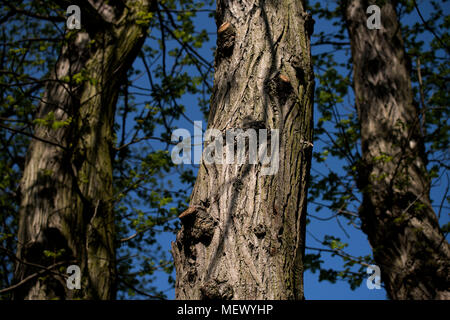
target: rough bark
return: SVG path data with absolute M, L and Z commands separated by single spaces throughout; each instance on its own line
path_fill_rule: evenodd
M 361 129 L 361 138 L 363 158 L 360 168 L 358 184 L 363 193 L 363 203 L 360 209 L 363 231 L 367 234 L 374 253 L 374 258 L 382 273 L 382 278 L 389 297 L 393 299 L 450 299 L 450 294 L 450 248 L 441 231 L 429 198 L 430 180 L 427 173 L 423 139 L 420 128 L 419 113 L 414 103 L 409 69 L 397 15 L 392 1 L 385 1 L 381 8 L 382 30 L 369 30 L 366 26 L 366 10 L 371 1 L 353 0 L 344 2 L 345 16 L 350 37 L 353 63 L 355 98 Z
M 19 287 L 14 294 L 14 299 L 64 299 L 71 298 L 94 299 L 113 299 L 115 295 L 115 268 L 114 217 L 112 207 L 112 175 L 111 152 L 113 145 L 113 130 L 114 116 L 120 83 L 144 42 L 148 26 L 145 22 L 137 23 L 151 8 L 152 1 L 106 2 L 105 1 L 71 1 L 81 7 L 81 30 L 68 31 L 67 42 L 63 47 L 39 107 L 37 118 L 45 118 L 52 112 L 56 121 L 69 121 L 63 128 L 54 129 L 41 124 L 35 127 L 35 135 L 51 143 L 33 139 L 28 150 L 26 164 L 21 184 L 21 201 L 17 256 L 20 260 L 44 266 L 66 261 L 62 269 L 52 270 L 61 274 L 49 273 L 44 276 L 36 277 Z M 73 263 L 81 268 L 81 290 L 69 290 L 66 286 L 66 267 Z M 14 278 L 18 282 L 43 269 L 18 262 Z M 76 74 L 82 76 L 81 81 L 68 83 L 67 78 Z M 49 258 L 45 251 L 61 254 Z
M 273 175 L 263 175 L 261 164 L 250 164 L 248 158 L 246 164 L 201 164 L 190 202 L 191 210 L 181 218 L 182 226 L 172 247 L 177 276 L 176 285 L 176 299 L 303 299 L 303 265 L 307 187 L 312 147 L 312 113 L 314 84 L 309 39 L 313 24 L 311 17 L 305 11 L 305 1 L 284 0 L 280 1 L 230 1 L 218 0 L 217 5 L 218 36 L 215 67 L 215 79 L 208 126 L 224 133 L 230 129 L 243 128 L 266 129 L 280 129 L 279 171 Z

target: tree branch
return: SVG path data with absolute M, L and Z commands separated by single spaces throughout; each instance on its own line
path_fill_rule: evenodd
M 12 14 L 16 14 L 16 13 L 24 15 L 30 17 L 53 22 L 63 22 L 67 19 L 63 16 L 51 16 L 43 15 L 38 13 L 34 13 L 30 11 L 16 7 L 7 1 L 0 1 L 4 4 L 10 8 L 10 12 L 12 12 Z
M 23 134 L 24 135 L 40 141 L 46 143 L 50 144 L 57 147 L 64 149 L 62 150 L 67 150 L 67 148 L 57 143 L 44 139 L 30 133 L 17 129 L 4 125 L 0 123 L 0 128 L 3 128 L 11 131 L 15 133 Z
M 51 268 L 52 269 L 61 265 L 69 263 L 66 261 L 61 261 L 59 262 L 54 264 L 25 278 L 16 284 L 6 288 L 0 290 L 0 294 L 3 294 L 8 292 L 14 290 L 23 285 L 27 282 L 33 279 L 38 276 L 47 272 L 52 272 Z
M 428 24 L 426 20 L 423 17 L 421 13 L 415 0 L 413 2 L 416 10 L 426 29 L 432 33 L 440 43 L 445 50 L 450 54 L 450 50 L 449 48 L 437 34 Z

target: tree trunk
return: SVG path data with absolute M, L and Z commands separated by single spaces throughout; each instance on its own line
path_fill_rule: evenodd
M 312 114 L 314 84 L 309 41 L 314 21 L 305 11 L 305 1 L 288 0 L 247 2 L 218 0 L 217 5 L 217 23 L 219 27 L 215 65 L 215 80 L 208 125 L 224 134 L 227 130 L 239 128 L 244 129 L 279 129 L 279 158 L 274 160 L 280 167 L 267 175 L 265 165 L 250 163 L 248 158 L 245 164 L 208 164 L 203 159 L 191 197 L 191 207 L 181 219 L 182 226 L 172 247 L 177 276 L 176 285 L 176 299 L 303 299 L 303 265 L 307 187 L 312 149 Z M 277 135 L 273 132 L 269 139 L 272 155 L 276 154 L 274 141 L 278 141 Z
M 126 5 L 118 0 L 108 3 L 93 1 L 72 1 L 66 5 L 77 4 L 81 7 L 81 30 L 69 31 L 57 63 L 40 104 L 37 118 L 46 119 L 47 124 L 39 123 L 35 128 L 35 135 L 42 140 L 33 139 L 29 148 L 21 188 L 22 198 L 20 215 L 17 258 L 27 263 L 18 263 L 15 272 L 16 283 L 43 269 L 29 263 L 47 266 L 60 262 L 64 267 L 26 281 L 14 293 L 14 299 L 64 299 L 71 298 L 94 299 L 113 299 L 115 295 L 115 258 L 111 152 L 113 145 L 113 123 L 120 82 L 125 76 L 145 40 L 148 21 L 140 21 L 150 9 L 152 1 L 128 1 Z M 81 270 L 81 290 L 69 290 L 66 285 L 66 267 L 71 264 L 78 265 Z
M 363 203 L 360 209 L 363 230 L 368 236 L 377 265 L 381 268 L 383 282 L 390 298 L 395 299 L 450 299 L 449 265 L 450 259 L 450 248 L 441 231 L 429 198 L 430 186 L 430 179 L 427 173 L 423 139 L 420 127 L 419 113 L 414 103 L 410 75 L 398 19 L 392 1 L 387 1 L 381 8 L 382 30 L 369 30 L 366 26 L 366 10 L 371 1 L 353 0 L 345 2 L 345 16 L 350 36 L 353 61 L 355 100 L 361 127 L 361 138 L 363 157 L 359 172 L 359 187 L 363 193 Z

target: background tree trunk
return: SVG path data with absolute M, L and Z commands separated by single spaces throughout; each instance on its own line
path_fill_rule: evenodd
M 191 207 L 194 212 L 182 219 L 182 227 L 172 247 L 177 276 L 176 285 L 176 299 L 303 299 L 303 265 L 307 188 L 312 148 L 312 112 L 314 84 L 309 40 L 313 25 L 310 15 L 306 14 L 304 1 L 289 0 L 244 2 L 218 0 L 217 7 L 218 38 L 215 65 L 215 80 L 208 126 L 222 132 L 234 128 L 263 128 L 280 130 L 279 171 L 273 175 L 263 175 L 261 164 L 227 165 L 202 163 L 191 198 Z
M 353 0 L 344 2 L 345 17 L 350 36 L 353 61 L 355 97 L 361 128 L 361 138 L 363 157 L 359 172 L 359 187 L 363 193 L 363 203 L 360 209 L 363 231 L 367 234 L 373 250 L 375 261 L 381 267 L 383 281 L 390 299 L 450 299 L 449 265 L 450 261 L 450 248 L 441 231 L 429 198 L 430 180 L 427 173 L 423 139 L 420 127 L 419 113 L 414 103 L 410 75 L 399 24 L 394 6 L 391 1 L 386 1 L 381 7 L 382 30 L 369 30 L 366 25 L 366 10 L 372 1 Z
M 113 145 L 113 128 L 115 109 L 120 83 L 140 49 L 146 37 L 147 22 L 142 20 L 154 1 L 105 2 L 104 1 L 72 1 L 66 5 L 76 4 L 81 7 L 81 30 L 69 31 L 59 59 L 46 88 L 37 117 L 48 120 L 50 127 L 42 124 L 35 127 L 35 135 L 51 143 L 34 139 L 29 148 L 21 188 L 22 198 L 20 215 L 17 258 L 28 263 L 18 263 L 15 274 L 16 283 L 43 269 L 30 265 L 30 263 L 46 266 L 65 261 L 64 268 L 52 270 L 61 274 L 48 273 L 45 277 L 34 277 L 16 290 L 14 297 L 18 299 L 47 299 L 56 298 L 113 299 L 115 295 L 115 266 L 114 219 L 112 207 L 112 178 L 111 149 Z M 81 290 L 68 290 L 63 275 L 70 264 L 80 265 L 82 278 Z M 67 121 L 61 128 L 50 128 L 54 121 Z

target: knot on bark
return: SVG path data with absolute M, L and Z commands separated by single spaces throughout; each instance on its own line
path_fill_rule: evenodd
M 262 129 L 266 129 L 266 126 L 264 121 L 260 120 L 256 120 L 251 116 L 247 115 L 249 116 L 245 116 L 242 120 L 242 128 L 243 130 L 252 129 L 257 130 Z
M 225 281 L 219 281 L 215 279 L 211 279 L 204 284 L 200 289 L 202 295 L 202 299 L 207 300 L 215 299 L 224 300 L 231 300 L 233 296 L 233 290 L 232 286 Z
M 293 89 L 289 77 L 280 73 L 279 72 L 276 76 L 268 80 L 266 84 L 266 89 L 269 95 L 272 99 L 275 98 L 279 105 L 279 106 L 283 106 L 286 102 L 291 94 L 293 93 Z
M 188 270 L 186 276 L 186 280 L 191 283 L 194 283 L 197 277 L 197 274 L 196 257 L 197 256 L 193 255 L 188 259 Z
M 214 234 L 215 229 L 217 222 L 207 213 L 205 208 L 201 206 L 194 206 L 189 208 L 179 216 L 184 227 L 184 233 L 183 242 L 186 244 L 190 243 L 194 244 L 200 242 L 207 246 L 210 242 Z
M 263 224 L 259 224 L 253 228 L 253 231 L 254 233 L 258 239 L 264 238 L 264 237 L 266 234 L 266 229 L 264 225 Z
M 240 192 L 244 186 L 244 185 L 241 179 L 237 178 L 233 183 L 233 185 L 234 189 L 238 192 Z
M 229 22 L 224 22 L 219 28 L 217 32 L 218 34 L 217 38 L 216 61 L 217 66 L 223 59 L 231 56 L 233 52 L 235 41 L 236 31 L 233 25 Z

